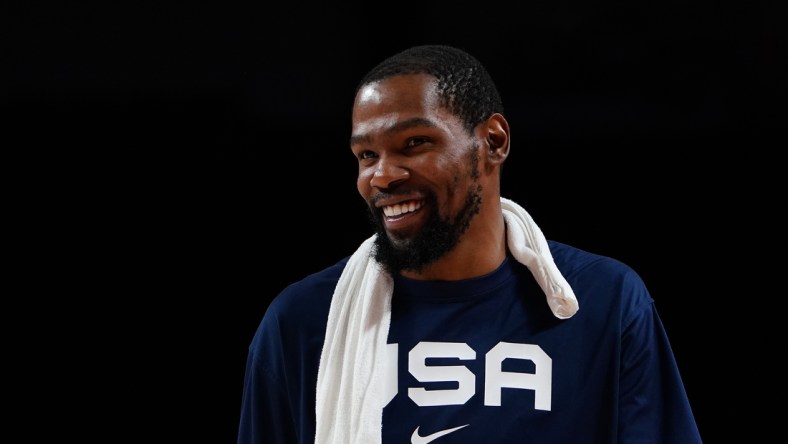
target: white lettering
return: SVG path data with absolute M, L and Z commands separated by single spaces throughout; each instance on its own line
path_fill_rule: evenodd
M 456 381 L 459 385 L 458 389 L 432 390 L 427 390 L 423 388 L 408 388 L 408 396 L 419 406 L 456 405 L 462 405 L 475 394 L 475 376 L 466 366 L 439 366 L 431 367 L 426 365 L 427 358 L 457 358 L 463 360 L 474 360 L 477 353 L 465 343 L 420 342 L 409 352 L 409 372 L 421 382 Z
M 384 367 L 384 381 L 383 394 L 384 406 L 388 404 L 394 397 L 397 393 L 398 389 L 398 344 L 394 343 L 395 344 L 387 344 L 387 361 Z
M 538 345 L 500 342 L 485 355 L 485 373 L 484 404 L 490 406 L 501 406 L 502 388 L 526 389 L 534 391 L 534 409 L 551 411 L 552 375 L 552 360 Z M 434 342 L 420 342 L 409 352 L 408 363 L 409 372 L 420 382 L 457 382 L 458 388 L 428 390 L 422 387 L 408 387 L 408 397 L 420 406 L 459 405 L 466 403 L 475 393 L 475 375 L 466 366 L 426 365 L 427 360 L 431 358 L 454 358 L 462 360 L 476 360 L 476 352 L 465 343 Z M 387 344 L 387 359 L 384 378 L 384 405 L 388 404 L 398 392 L 398 343 Z M 507 359 L 518 359 L 532 361 L 535 367 L 534 373 L 503 372 L 503 362 Z
M 496 406 L 501 406 L 501 391 L 503 387 L 511 388 L 530 389 L 535 391 L 534 409 L 551 411 L 552 369 L 552 360 L 538 345 L 501 342 L 487 353 L 485 364 L 485 405 Z M 535 365 L 535 372 L 531 374 L 507 372 L 502 371 L 502 364 L 504 360 L 509 358 L 531 360 Z

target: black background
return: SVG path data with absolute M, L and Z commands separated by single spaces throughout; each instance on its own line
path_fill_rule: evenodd
M 352 94 L 357 80 L 380 59 L 415 43 L 447 43 L 465 48 L 482 60 L 497 81 L 512 130 L 513 146 L 504 171 L 503 194 L 525 206 L 548 237 L 617 258 L 634 267 L 648 284 L 666 326 L 705 442 L 719 442 L 750 425 L 757 384 L 764 376 L 745 350 L 770 336 L 758 331 L 775 287 L 765 276 L 763 252 L 774 240 L 768 228 L 774 210 L 785 203 L 771 196 L 779 183 L 780 145 L 767 135 L 785 126 L 778 112 L 784 95 L 784 7 L 777 2 L 600 2 L 572 0 L 535 5 L 448 2 L 307 4 L 153 3 L 10 4 L 2 106 L 10 136 L 6 152 L 26 159 L 8 166 L 24 174 L 10 189 L 13 196 L 32 192 L 33 199 L 21 198 L 20 227 L 33 230 L 19 263 L 38 267 L 28 285 L 56 297 L 35 300 L 30 338 L 45 324 L 59 326 L 30 348 L 51 350 L 38 383 L 51 396 L 44 422 L 69 414 L 71 399 L 83 397 L 94 407 L 79 421 L 59 426 L 58 434 L 145 436 L 180 442 L 235 442 L 246 349 L 270 299 L 289 283 L 349 255 L 370 233 L 355 185 L 356 164 L 348 148 Z

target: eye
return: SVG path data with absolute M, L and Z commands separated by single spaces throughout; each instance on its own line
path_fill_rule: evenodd
M 374 152 L 369 150 L 366 150 L 359 152 L 357 156 L 360 160 L 365 160 L 372 159 L 377 157 L 377 154 Z
M 428 142 L 428 138 L 419 136 L 420 137 L 413 137 L 408 139 L 405 145 L 409 148 L 417 147 L 418 146 Z

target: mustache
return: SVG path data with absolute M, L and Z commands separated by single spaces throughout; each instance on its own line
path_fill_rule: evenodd
M 381 200 L 385 199 L 389 199 L 399 197 L 415 196 L 423 194 L 414 189 L 410 188 L 407 189 L 403 188 L 404 189 L 399 189 L 393 192 L 386 192 L 380 191 L 368 199 L 367 202 L 371 208 L 376 208 L 376 204 Z

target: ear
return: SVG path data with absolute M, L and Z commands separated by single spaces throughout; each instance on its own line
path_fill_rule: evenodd
M 499 166 L 504 162 L 508 155 L 510 146 L 510 131 L 508 121 L 499 113 L 494 113 L 488 120 L 486 126 L 486 140 L 488 148 L 487 155 L 489 163 L 494 166 Z

